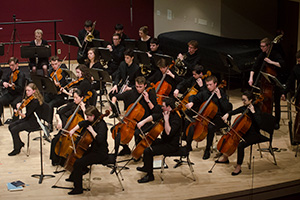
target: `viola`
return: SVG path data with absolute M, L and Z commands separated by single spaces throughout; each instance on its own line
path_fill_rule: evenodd
M 31 96 L 27 98 L 22 100 L 21 104 L 17 110 L 14 115 L 17 116 L 19 115 L 19 111 L 20 111 L 30 103 L 34 98 L 34 97 L 32 94 Z
M 252 122 L 251 118 L 247 115 L 249 109 L 247 106 L 247 108 L 241 115 L 236 118 L 233 124 L 230 128 L 230 129 L 226 134 L 222 136 L 218 143 L 217 148 L 220 152 L 229 156 L 233 154 L 237 148 L 239 143 L 242 138 L 243 135 L 248 131 L 251 126 Z M 262 102 L 264 98 L 261 94 L 260 96 L 254 103 L 254 105 L 258 103 L 258 102 Z
M 15 70 L 13 73 L 12 72 L 9 80 L 9 84 L 12 84 L 12 87 L 10 87 L 14 90 L 15 90 L 15 86 L 14 82 L 16 82 L 18 78 L 18 75 L 20 71 L 19 70 Z
M 195 87 L 197 83 L 196 83 L 186 92 L 184 93 L 186 94 L 183 94 L 182 100 L 181 100 L 183 104 L 185 104 L 189 103 L 189 100 L 188 100 L 190 96 L 195 95 L 199 92 L 198 91 Z M 211 71 L 207 71 L 207 73 L 200 78 L 203 79 L 209 76 L 211 76 Z M 182 108 L 183 112 L 184 111 L 187 109 L 184 105 Z
M 80 133 L 79 140 L 76 144 L 75 151 L 72 151 L 72 152 L 68 157 L 65 163 L 65 164 L 64 168 L 69 171 L 72 172 L 73 170 L 73 166 L 76 160 L 81 158 L 88 148 L 93 141 L 94 139 L 93 135 L 87 130 L 83 133 Z M 106 109 L 105 114 L 103 114 L 97 119 L 94 122 L 91 126 L 93 126 L 97 123 L 101 121 L 102 119 L 110 114 L 110 111 Z
M 74 144 L 74 140 L 75 142 L 79 134 L 74 134 L 71 136 L 67 133 L 61 130 L 61 132 L 59 140 L 55 146 L 55 152 L 58 156 L 66 158 L 70 155 L 73 150 L 73 148 L 72 144 Z M 69 117 L 65 126 L 63 129 L 64 130 L 70 131 L 72 129 L 80 122 L 84 120 L 83 118 L 78 112 L 80 108 L 80 104 L 78 104 L 75 110 L 71 116 Z M 82 100 L 85 101 L 92 96 L 89 94 Z M 82 130 L 81 129 L 77 131 L 79 132 Z M 89 90 L 88 94 L 90 92 Z
M 210 96 L 208 100 L 202 103 L 198 112 L 196 120 L 194 122 L 190 123 L 186 130 L 186 134 L 188 137 L 189 129 L 192 127 L 190 126 L 194 126 L 194 131 L 193 140 L 194 140 L 198 142 L 202 141 L 207 136 L 208 132 L 208 123 L 209 125 L 211 119 L 213 119 L 218 111 L 218 108 L 216 104 L 212 101 L 211 101 L 215 93 L 213 92 L 211 96 Z M 221 84 L 216 87 L 218 88 L 222 88 L 226 86 L 226 81 L 223 80 Z

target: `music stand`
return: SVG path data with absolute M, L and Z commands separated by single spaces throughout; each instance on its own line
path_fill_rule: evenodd
M 134 50 L 134 62 L 138 64 L 143 64 L 145 66 L 149 66 L 151 65 L 150 60 L 150 58 L 149 58 L 147 53 L 139 50 Z
M 132 50 L 136 48 L 136 43 L 137 41 L 133 39 L 124 39 L 125 48 L 128 49 L 132 49 Z
M 102 47 L 106 48 L 107 46 L 108 44 L 109 46 L 110 42 L 103 40 L 105 39 L 100 39 L 94 38 L 93 40 L 92 38 L 92 43 L 94 47 Z
M 276 77 L 270 74 L 260 71 L 260 72 L 268 81 L 268 82 L 277 84 L 275 85 L 277 86 L 281 89 L 285 89 L 286 87 L 283 85 L 281 83 Z
M 82 48 L 82 46 L 79 41 L 77 37 L 72 35 L 68 35 L 60 34 L 59 32 L 59 35 L 63 43 L 68 45 L 68 49 L 69 65 L 69 70 L 70 68 L 70 47 L 71 45 L 74 46 L 81 48 Z
M 35 177 L 39 177 L 39 184 L 41 184 L 43 180 L 44 177 L 56 177 L 53 175 L 44 175 L 43 170 L 43 154 L 42 149 L 43 151 L 42 138 L 42 134 L 40 131 L 40 153 L 41 169 L 41 174 L 34 174 L 30 176 Z M 34 112 L 35 118 L 36 116 L 37 121 L 41 128 L 44 132 L 44 135 L 49 136 L 45 128 L 45 126 L 44 126 L 36 113 L 37 112 Z
M 1 42 L 0 47 L 0 56 L 3 56 L 4 54 L 4 46 Z
M 111 52 L 110 52 L 108 48 L 98 47 L 98 50 L 99 54 L 104 61 L 107 62 L 111 60 L 112 60 Z
M 58 92 L 56 87 L 54 83 L 50 78 L 38 75 L 33 75 L 31 76 L 33 83 L 35 83 L 37 87 L 40 91 L 40 92 L 44 94 L 45 92 L 53 94 L 57 94 L 57 92 Z
M 38 63 L 38 58 L 47 58 L 51 56 L 51 46 L 47 46 L 49 45 L 45 46 L 21 46 L 21 57 L 24 58 L 35 58 L 36 64 Z
M 63 72 L 66 72 L 71 79 L 76 79 L 77 78 L 75 74 L 70 70 L 65 68 L 61 68 Z
M 162 58 L 166 60 L 166 64 L 169 65 L 172 63 L 173 58 L 171 56 L 162 54 L 153 54 L 152 56 L 154 60 L 155 64 L 156 63 Z
M 137 49 L 141 51 L 147 52 L 148 50 L 147 42 L 143 41 L 137 41 L 136 44 Z

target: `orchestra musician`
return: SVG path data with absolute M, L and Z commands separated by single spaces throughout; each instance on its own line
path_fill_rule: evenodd
M 170 98 L 164 98 L 162 105 L 164 124 L 164 129 L 161 135 L 161 139 L 157 139 L 152 143 L 151 148 L 147 147 L 144 151 L 143 156 L 144 167 L 137 167 L 138 172 L 139 171 L 148 173 L 145 176 L 138 180 L 138 183 L 145 183 L 154 180 L 153 169 L 153 156 L 157 155 L 161 155 L 164 153 L 169 153 L 176 152 L 179 147 L 179 141 L 181 129 L 181 116 L 175 111 L 171 111 L 175 109 L 175 103 L 174 99 Z M 151 115 L 145 119 L 145 122 L 149 122 L 153 120 Z
M 49 62 L 47 57 L 42 57 L 44 58 L 39 57 L 38 60 L 38 62 L 36 62 L 36 58 L 30 58 L 29 61 L 29 66 L 31 69 L 33 74 L 35 74 L 37 73 L 37 69 L 41 69 L 41 67 L 43 71 L 43 75 L 45 76 L 49 75 L 46 73 L 48 73 L 47 69 Z M 44 46 L 48 45 L 48 43 L 47 41 L 42 39 L 43 33 L 44 32 L 40 29 L 36 29 L 34 33 L 35 33 L 35 40 L 34 40 L 30 42 L 30 46 Z
M 264 62 L 269 65 L 274 67 L 277 74 L 277 76 L 278 80 L 282 82 L 285 78 L 286 77 L 282 77 L 285 73 L 282 72 L 285 70 L 285 62 L 282 57 L 276 50 L 273 50 L 269 47 L 271 47 L 271 41 L 269 38 L 265 38 L 260 41 L 260 47 L 262 52 L 258 55 L 257 59 L 251 69 L 250 74 L 249 80 L 248 82 L 250 86 L 252 86 L 254 82 L 253 83 L 254 74 L 258 74 L 260 69 Z M 280 125 L 279 124 L 281 116 L 280 105 L 280 99 L 281 95 L 280 88 L 276 86 L 274 86 L 274 93 L 273 93 L 275 105 L 275 120 L 276 118 L 275 129 L 279 129 Z M 266 56 L 270 53 L 269 57 Z
M 150 42 L 152 38 L 152 37 L 148 35 L 149 33 L 149 31 L 148 26 L 142 26 L 141 28 L 140 26 L 139 33 L 139 41 L 143 41 L 146 42 L 148 51 L 152 50 L 150 48 Z
M 55 116 L 57 122 L 56 129 L 60 130 L 66 125 L 69 117 L 73 114 L 79 104 L 80 108 L 77 113 L 83 118 L 84 118 L 84 113 L 88 104 L 88 100 L 87 102 L 83 102 L 84 96 L 82 92 L 78 89 L 76 87 L 73 91 L 73 98 L 74 96 L 73 102 L 68 103 L 64 106 L 59 108 L 56 113 Z M 62 167 L 65 161 L 65 160 L 55 154 L 55 147 L 62 133 L 58 132 L 54 137 L 51 142 L 50 160 L 51 159 L 52 160 L 52 164 L 53 166 L 58 165 L 62 165 Z
M 43 97 L 34 83 L 29 83 L 26 87 L 26 97 L 22 102 L 17 104 L 17 109 L 13 110 L 16 114 L 22 118 L 18 120 L 11 123 L 8 127 L 12 137 L 13 141 L 13 151 L 12 151 L 7 155 L 10 156 L 14 156 L 20 153 L 21 149 L 24 145 L 24 144 L 21 140 L 19 133 L 22 131 L 27 131 L 34 130 L 40 127 L 35 116 L 34 117 L 34 112 L 36 112 L 39 116 L 41 113 L 41 106 L 43 103 Z M 22 113 L 22 108 L 26 106 L 26 114 Z
M 156 38 L 152 38 L 150 41 L 150 50 L 151 51 L 147 52 L 147 54 L 150 59 L 151 67 L 151 74 L 149 76 L 153 75 L 156 71 L 158 71 L 159 68 L 158 67 L 153 58 L 153 55 L 156 54 L 163 54 L 162 50 L 159 49 L 159 40 Z
M 81 43 L 83 48 L 78 50 L 78 55 L 77 60 L 79 64 L 84 64 L 84 60 L 87 58 L 87 54 L 86 50 L 92 47 L 94 47 L 93 46 L 92 42 L 88 41 L 87 40 L 87 36 L 91 36 L 97 39 L 100 39 L 100 33 L 99 31 L 95 29 L 93 31 L 93 22 L 90 20 L 86 20 L 84 24 L 84 29 L 80 30 L 78 34 L 78 38 L 80 43 Z M 80 52 L 81 54 L 81 55 L 79 54 Z
M 155 120 L 159 119 L 160 109 L 159 105 L 158 107 L 157 105 L 156 94 L 154 88 L 152 88 L 147 92 L 146 90 L 147 86 L 146 79 L 142 76 L 140 76 L 135 79 L 135 87 L 134 87 L 130 90 L 123 92 L 125 93 L 115 95 L 111 100 L 114 105 L 118 100 L 123 100 L 125 105 L 130 105 L 134 103 L 142 94 L 143 96 L 139 102 L 141 105 L 145 110 L 145 112 L 141 120 L 142 120 L 150 115 L 152 115 L 154 119 Z M 126 155 L 131 153 L 131 151 L 128 146 L 127 144 L 121 144 L 123 148 L 118 155 L 121 156 Z M 135 142 L 137 145 L 140 140 L 141 140 L 140 135 L 140 130 L 136 129 L 134 134 L 135 138 Z M 151 123 L 149 123 L 142 128 L 146 128 L 145 129 L 151 126 Z M 112 133 L 114 128 L 113 126 L 112 131 Z M 122 131 L 121 133 L 118 134 L 122 134 Z
M 115 95 L 131 89 L 135 86 L 135 79 L 139 76 L 141 75 L 140 69 L 138 65 L 134 62 L 134 55 L 133 50 L 129 49 L 126 49 L 124 53 L 124 61 L 121 62 L 116 73 L 115 78 L 113 81 L 113 86 L 109 93 L 110 99 Z M 108 118 L 112 118 L 117 117 L 116 113 L 114 113 Z M 126 109 L 128 105 L 126 103 L 125 105 L 125 109 Z
M 124 45 L 121 44 L 121 37 L 119 33 L 114 33 L 112 37 L 113 42 L 112 45 L 107 45 L 107 47 L 111 53 L 111 55 L 112 59 L 108 62 L 108 66 L 107 71 L 111 76 L 112 74 L 112 79 L 116 78 L 115 77 L 115 73 L 113 72 L 116 72 L 121 62 L 124 61 L 124 53 L 125 49 Z
M 195 65 L 201 65 L 201 58 L 198 52 L 198 43 L 196 40 L 192 40 L 188 42 L 188 52 L 185 54 L 178 53 L 177 59 L 181 61 L 187 69 L 187 73 L 185 75 L 186 78 L 188 78 L 192 76 L 192 70 Z
M 125 46 L 124 41 L 126 39 L 130 39 L 124 32 L 124 26 L 121 24 L 116 24 L 115 27 L 115 32 L 116 34 L 120 34 L 120 36 L 121 42 L 120 42 L 122 46 Z
M 79 194 L 83 193 L 82 178 L 83 174 L 87 172 L 87 166 L 94 164 L 100 164 L 104 162 L 108 157 L 107 129 L 108 130 L 106 123 L 103 119 L 97 121 L 101 114 L 97 109 L 97 108 L 93 106 L 88 106 L 85 111 L 85 120 L 81 122 L 68 132 L 72 136 L 75 132 L 81 128 L 85 128 L 80 132 L 83 133 L 86 129 L 92 135 L 93 141 L 90 146 L 87 150 L 82 157 L 76 160 L 73 166 L 73 170 L 69 177 L 66 181 L 74 182 L 74 188 L 67 194 L 72 195 Z
M 189 89 L 190 88 L 194 86 L 198 91 L 198 92 L 204 88 L 205 88 L 205 84 L 202 79 L 204 71 L 204 67 L 201 65 L 195 65 L 193 68 L 192 73 L 193 75 L 187 79 L 183 79 L 176 87 L 176 88 L 173 93 L 174 97 L 178 97 L 179 92 L 182 93 L 183 93 Z
M 103 67 L 101 63 L 100 62 L 100 58 L 99 53 L 97 49 L 98 48 L 93 47 L 89 49 L 87 53 L 88 58 L 86 60 L 85 64 L 88 68 L 93 69 L 103 69 Z M 99 90 L 100 88 L 100 81 L 97 81 L 93 80 L 92 85 L 92 89 Z
M 242 172 L 241 167 L 244 157 L 244 149 L 249 146 L 249 145 L 254 144 L 262 140 L 264 136 L 260 134 L 260 124 L 262 123 L 261 112 L 258 105 L 257 104 L 253 105 L 254 101 L 255 101 L 255 97 L 251 92 L 247 91 L 245 91 L 242 96 L 242 98 L 243 106 L 240 107 L 225 114 L 222 118 L 225 123 L 232 116 L 237 114 L 242 113 L 248 108 L 250 112 L 247 113 L 251 120 L 251 125 L 247 132 L 242 136 L 244 140 L 239 142 L 237 149 L 237 164 L 234 170 L 231 174 L 234 176 L 239 174 Z M 227 164 L 229 163 L 228 156 L 225 152 L 219 159 L 214 162 L 219 163 L 223 163 Z
M 203 90 L 199 92 L 195 95 L 189 97 L 189 103 L 185 105 L 187 109 L 191 109 L 194 105 L 198 107 L 208 100 L 211 95 L 213 95 L 211 101 L 216 105 L 218 109 L 216 114 L 215 117 L 210 121 L 214 123 L 208 123 L 208 128 L 207 126 L 208 131 L 207 136 L 207 142 L 205 150 L 203 157 L 204 161 L 210 157 L 210 149 L 212 145 L 215 132 L 226 126 L 224 122 L 221 117 L 226 113 L 232 110 L 232 104 L 228 101 L 228 97 L 225 92 L 221 89 L 217 87 L 217 78 L 214 76 L 210 76 L 205 79 L 207 89 Z M 191 145 L 194 133 L 194 129 L 195 128 L 191 127 L 188 134 L 187 139 L 187 147 L 190 151 L 191 149 Z
M 14 57 L 11 57 L 8 61 L 9 66 L 10 68 L 10 72 L 2 79 L 1 84 L 2 84 L 4 89 L 3 94 L 0 98 L 0 116 L 2 116 L 3 110 L 3 106 L 7 106 L 7 105 L 11 104 L 14 110 L 16 108 L 16 104 L 22 100 L 25 82 L 25 76 L 23 72 L 19 71 L 18 64 L 18 59 Z M 15 115 L 12 120 L 14 121 L 18 119 Z M 0 125 L 3 125 L 1 121 L 0 119 Z
M 52 56 L 50 59 L 50 67 L 49 72 L 50 76 L 53 80 L 56 87 L 59 92 L 56 94 L 49 93 L 45 93 L 44 97 L 44 101 L 49 105 L 51 111 L 50 115 L 49 130 L 51 132 L 53 131 L 53 127 L 52 123 L 54 110 L 54 107 L 59 107 L 65 103 L 65 100 L 66 94 L 60 92 L 60 88 L 66 86 L 68 82 L 67 83 L 66 77 L 69 75 L 64 71 L 61 69 L 67 69 L 66 65 L 62 63 L 58 56 Z

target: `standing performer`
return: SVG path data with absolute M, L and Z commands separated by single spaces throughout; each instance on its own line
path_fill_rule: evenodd
M 232 116 L 237 114 L 242 113 L 248 108 L 250 112 L 247 113 L 247 116 L 249 116 L 251 120 L 251 125 L 247 132 L 242 137 L 244 140 L 239 143 L 237 149 L 238 149 L 237 154 L 237 164 L 234 171 L 232 173 L 233 176 L 237 175 L 241 173 L 241 166 L 243 162 L 244 156 L 244 149 L 250 145 L 254 144 L 260 141 L 264 136 L 260 134 L 260 125 L 262 121 L 261 117 L 261 113 L 259 108 L 257 105 L 253 105 L 255 98 L 253 94 L 247 91 L 245 92 L 244 92 L 242 96 L 243 106 L 240 107 L 225 114 L 222 118 L 225 122 Z M 219 159 L 214 162 L 219 163 L 225 163 L 225 164 L 229 163 L 228 156 L 225 152 Z
M 33 74 L 36 74 L 37 72 L 37 67 L 38 69 L 42 68 L 44 76 L 45 76 L 49 75 L 47 74 L 48 58 L 46 57 L 39 57 L 38 60 L 38 62 L 36 62 L 36 58 L 30 58 L 29 62 L 30 60 L 29 66 L 31 69 Z M 30 42 L 30 46 L 44 46 L 48 45 L 48 43 L 47 41 L 42 39 L 43 33 L 44 32 L 40 29 L 36 29 L 34 33 L 35 33 L 35 40 L 34 40 Z
M 162 104 L 164 124 L 164 129 L 161 135 L 161 139 L 157 139 L 152 143 L 151 148 L 147 147 L 144 151 L 143 161 L 144 163 L 144 167 L 137 167 L 138 171 L 146 172 L 147 174 L 145 176 L 138 180 L 138 183 L 145 183 L 154 180 L 153 169 L 153 156 L 157 155 L 161 155 L 164 153 L 169 153 L 176 152 L 179 148 L 179 141 L 181 129 L 181 116 L 175 111 L 171 111 L 175 109 L 175 103 L 174 99 L 170 98 L 164 98 Z M 152 117 L 153 116 L 150 116 L 144 120 L 147 122 L 150 122 Z
M 21 148 L 25 145 L 24 144 L 21 140 L 19 134 L 20 132 L 25 130 L 26 131 L 34 130 L 40 127 L 35 116 L 34 117 L 34 112 L 36 112 L 39 116 L 41 113 L 41 106 L 43 103 L 43 97 L 34 83 L 29 83 L 26 87 L 26 97 L 21 103 L 17 104 L 17 109 L 14 110 L 16 116 L 17 115 L 18 115 L 22 118 L 18 120 L 11 123 L 8 128 L 12 136 L 14 149 L 12 149 L 14 150 L 7 155 L 10 156 L 14 156 L 20 153 Z M 26 114 L 25 114 L 21 112 L 23 107 L 26 107 Z
M 3 94 L 0 98 L 0 116 L 2 116 L 3 110 L 3 106 L 5 106 L 11 104 L 14 109 L 16 108 L 16 104 L 22 100 L 25 82 L 25 75 L 21 72 L 19 71 L 18 66 L 18 59 L 14 57 L 11 57 L 8 61 L 9 66 L 11 71 L 4 78 L 3 76 L 2 82 L 1 82 L 4 88 L 4 90 Z M 18 118 L 14 116 L 13 121 L 18 119 Z M 0 126 L 3 125 L 0 119 Z
M 74 189 L 67 194 L 72 195 L 79 194 L 83 193 L 82 179 L 83 173 L 85 173 L 87 166 L 94 164 L 100 164 L 104 162 L 108 157 L 108 153 L 107 132 L 108 128 L 104 120 L 100 119 L 101 113 L 93 106 L 89 106 L 85 111 L 86 120 L 82 121 L 77 125 L 68 133 L 72 136 L 78 129 L 84 128 L 81 133 L 88 131 L 92 136 L 93 140 L 90 146 L 87 150 L 82 157 L 76 160 L 73 166 L 73 170 L 69 177 L 66 181 L 74 182 Z
M 216 106 L 217 110 L 215 115 L 211 120 L 212 123 L 204 123 L 207 124 L 207 142 L 205 150 L 203 157 L 204 161 L 210 157 L 210 149 L 212 145 L 214 136 L 214 133 L 220 129 L 221 128 L 227 126 L 224 122 L 221 117 L 226 113 L 232 110 L 232 104 L 228 101 L 228 97 L 227 96 L 223 90 L 218 88 L 217 85 L 217 78 L 214 76 L 210 76 L 205 79 L 206 83 L 207 89 L 200 92 L 196 95 L 190 97 L 189 99 L 190 103 L 186 104 L 186 108 L 191 109 L 194 105 L 195 104 L 199 106 L 201 105 L 205 105 L 204 103 L 210 100 L 210 103 L 214 103 Z M 188 128 L 187 145 L 188 149 L 191 149 L 191 143 L 193 139 L 194 134 L 194 128 L 192 125 L 189 130 Z M 201 119 L 201 116 L 197 118 Z
M 250 72 L 250 76 L 248 82 L 251 87 L 254 84 L 253 79 L 254 73 L 259 74 L 261 70 L 265 71 L 265 69 L 261 69 L 260 70 L 261 66 L 265 65 L 265 68 L 268 67 L 275 73 L 279 81 L 281 81 L 285 78 L 281 76 L 285 73 L 281 73 L 285 70 L 285 63 L 280 54 L 271 48 L 271 41 L 269 38 L 265 38 L 260 41 L 260 47 L 262 51 L 259 55 L 257 59 Z M 276 86 L 272 86 L 274 87 L 273 92 L 271 89 L 270 93 L 271 93 L 268 98 L 265 95 L 265 100 L 271 99 L 275 98 L 274 99 L 275 103 L 275 117 L 276 121 L 275 125 L 275 129 L 279 129 L 279 124 L 281 115 L 280 106 L 280 97 L 281 95 L 280 90 L 281 89 Z M 271 100 L 270 101 L 271 108 L 273 108 L 273 101 Z M 262 85 L 261 90 L 263 90 L 262 88 L 268 84 L 269 83 Z M 264 110 L 261 111 L 264 112 Z

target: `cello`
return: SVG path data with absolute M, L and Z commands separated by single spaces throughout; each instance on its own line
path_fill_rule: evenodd
M 217 147 L 218 151 L 229 156 L 233 154 L 237 148 L 239 143 L 242 138 L 243 141 L 242 137 L 249 129 L 251 127 L 252 121 L 250 117 L 247 114 L 249 110 L 249 105 L 246 110 L 239 116 L 236 118 L 233 124 L 230 128 L 230 129 L 226 134 L 222 136 L 217 145 Z M 253 104 L 254 105 L 258 103 L 258 102 L 262 102 L 264 98 L 262 97 L 264 96 L 260 95 Z
M 189 130 L 192 127 L 190 126 L 194 126 L 194 131 L 193 140 L 197 141 L 198 142 L 202 141 L 207 135 L 208 133 L 208 125 L 210 122 L 210 120 L 214 118 L 218 111 L 218 108 L 216 104 L 212 101 L 211 101 L 213 97 L 215 94 L 215 92 L 213 92 L 207 101 L 203 102 L 200 107 L 199 111 L 198 111 L 196 120 L 194 122 L 190 123 L 186 130 L 186 136 L 188 136 Z M 222 83 L 217 86 L 217 88 L 222 88 L 226 86 L 226 81 L 223 80 Z
M 79 139 L 79 140 L 76 144 L 75 151 L 72 151 L 72 152 L 68 157 L 65 163 L 65 164 L 64 168 L 69 171 L 72 172 L 73 170 L 73 166 L 76 160 L 81 158 L 88 148 L 93 141 L 94 139 L 92 134 L 87 130 L 82 134 L 80 134 Z M 107 110 L 106 109 L 105 114 L 103 114 L 97 119 L 94 122 L 91 126 L 93 126 L 111 113 L 109 112 L 111 111 Z M 72 148 L 71 146 L 70 148 Z
M 264 97 L 264 99 L 261 105 L 261 111 L 267 113 L 272 113 L 273 111 L 273 103 L 274 101 L 273 96 L 274 88 L 275 86 L 268 81 L 265 77 L 261 77 L 261 73 L 260 72 L 263 71 L 267 73 L 276 77 L 278 75 L 274 66 L 272 66 L 265 61 L 264 61 L 260 69 L 260 71 L 259 73 L 254 84 L 255 87 L 257 87 L 258 82 L 260 79 L 260 91 L 261 93 Z M 266 58 L 269 58 L 270 55 L 274 44 L 278 43 L 283 36 L 284 35 L 277 35 L 279 36 L 275 37 L 271 44 L 270 48 L 267 54 Z

